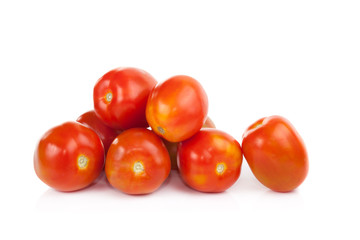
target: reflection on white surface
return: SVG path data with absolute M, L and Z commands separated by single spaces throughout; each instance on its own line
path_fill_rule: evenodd
M 240 178 L 233 186 L 223 193 L 204 193 L 196 191 L 190 188 L 183 183 L 177 171 L 172 170 L 170 176 L 158 190 L 151 194 L 136 196 L 125 194 L 115 189 L 108 183 L 104 174 L 93 184 L 85 189 L 69 193 L 65 193 L 50 189 L 46 190 L 38 199 L 35 209 L 39 212 L 55 212 L 88 213 L 101 212 L 118 213 L 131 212 L 135 213 L 146 212 L 224 212 L 240 211 L 244 213 L 249 212 L 266 211 L 280 207 L 299 209 L 303 205 L 301 195 L 297 190 L 287 194 L 273 192 L 264 187 L 250 174 L 249 169 L 245 168 L 242 173 Z
M 230 192 L 208 194 L 199 192 L 191 189 L 184 184 L 180 178 L 179 173 L 173 170 L 168 178 L 158 190 L 151 194 L 134 196 L 123 193 L 113 188 L 107 181 L 105 175 L 99 178 L 97 182 L 85 189 L 74 192 L 66 193 L 61 192 L 51 189 L 46 190 L 40 197 L 36 204 L 36 211 L 43 212 L 43 211 L 58 212 L 86 212 L 92 209 L 89 213 L 98 211 L 121 212 L 164 211 L 182 211 L 187 210 L 206 211 L 210 208 L 220 208 L 225 211 L 230 210 L 237 205 L 237 201 Z

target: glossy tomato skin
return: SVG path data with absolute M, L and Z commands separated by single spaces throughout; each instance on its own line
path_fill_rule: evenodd
M 162 139 L 169 153 L 169 154 L 171 161 L 171 169 L 174 170 L 178 170 L 177 161 L 177 156 L 178 142 L 170 142 L 165 139 Z M 211 117 L 207 117 L 205 123 L 204 123 L 202 128 L 215 128 L 215 124 L 214 123 L 210 118 Z
M 97 133 L 101 140 L 104 146 L 105 153 L 107 152 L 113 140 L 122 132 L 121 130 L 117 130 L 110 127 L 103 123 L 103 121 L 97 117 L 96 113 L 92 110 L 85 113 L 78 117 L 76 121 L 90 128 Z
M 184 141 L 179 144 L 178 153 L 178 165 L 180 174 L 184 182 L 193 189 L 204 192 L 223 192 L 235 183 L 240 176 L 242 161 L 242 152 L 240 144 L 230 135 L 217 129 L 203 128 L 199 132 L 189 139 Z
M 146 109 L 146 117 L 149 124 L 155 133 L 171 142 L 179 142 L 188 139 L 200 130 L 205 121 L 208 110 L 208 99 L 206 94 L 199 82 L 189 76 L 179 75 L 180 76 L 175 76 L 159 84 L 154 88 L 149 97 Z
M 307 175 L 309 166 L 307 153 L 305 145 L 301 137 L 291 123 L 286 119 L 280 116 L 272 116 L 260 119 L 250 126 L 244 133 L 243 138 L 242 145 L 244 156 L 256 178 L 264 185 L 274 191 L 281 192 L 288 192 L 296 188 L 303 182 Z
M 75 191 L 84 188 L 92 183 L 100 174 L 104 165 L 104 147 L 98 135 L 92 130 L 76 122 L 66 122 L 47 131 L 40 140 L 36 148 L 34 156 L 34 168 L 37 175 L 40 179 L 49 186 L 57 190 L 66 192 L 71 191 Z
M 171 166 L 169 155 L 161 139 L 154 133 L 148 129 L 138 128 L 132 128 L 124 131 L 114 140 L 110 147 L 106 158 L 105 171 L 109 183 L 114 187 L 127 194 L 146 194 L 151 193 L 158 189 L 168 176 L 170 172 Z
M 94 105 L 94 109 L 98 117 L 107 125 L 115 129 L 126 129 L 138 127 L 148 127 L 145 115 L 146 104 L 150 92 L 157 83 L 155 79 L 148 73 L 142 70 L 134 68 L 117 68 L 110 71 L 100 78 L 95 85 L 93 95 Z

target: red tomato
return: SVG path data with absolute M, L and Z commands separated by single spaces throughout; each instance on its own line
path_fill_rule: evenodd
M 135 128 L 126 130 L 117 137 L 113 142 L 110 147 L 106 158 L 105 171 L 109 183 L 114 187 L 128 194 L 145 194 L 150 193 L 159 188 L 169 175 L 171 166 L 169 156 L 165 146 L 159 137 L 151 131 L 143 128 Z
M 178 170 L 177 161 L 177 155 L 178 143 L 176 142 L 170 142 L 165 139 L 162 139 L 169 153 L 169 154 L 171 161 L 171 169 L 176 170 Z M 207 118 L 204 124 L 203 123 L 203 128 L 215 128 L 215 125 L 212 120 L 208 117 Z
M 256 178 L 265 186 L 275 191 L 282 192 L 287 192 L 292 190 L 299 186 L 304 180 L 308 171 L 308 158 L 306 149 L 303 141 L 299 134 L 288 120 L 279 116 L 273 116 L 259 119 L 244 132 L 242 145 L 244 156 Z
M 94 111 L 88 111 L 80 116 L 76 121 L 90 128 L 97 133 L 100 138 L 101 139 L 104 146 L 105 153 L 107 152 L 112 142 L 121 132 L 121 130 L 118 130 L 111 128 L 103 123 L 97 116 Z
M 177 142 L 182 141 L 192 136 L 200 130 L 205 121 L 208 110 L 208 100 L 205 92 L 199 82 L 192 78 L 187 76 L 175 76 L 159 84 L 154 88 L 149 97 L 146 109 L 146 117 L 149 124 L 155 133 L 161 136 L 171 142 Z
M 204 128 L 199 131 L 199 132 L 189 139 L 184 141 L 179 144 L 178 153 L 178 164 L 180 175 L 186 184 L 196 190 L 204 192 L 220 192 L 224 191 L 234 184 L 240 175 L 242 160 L 242 153 L 240 145 L 235 139 L 226 133 L 216 129 Z
M 55 127 L 46 132 L 40 140 L 36 148 L 34 156 L 34 168 L 37 175 L 42 181 L 51 187 L 60 191 L 73 191 L 81 189 L 89 185 L 98 177 L 102 170 L 104 165 L 104 150 L 102 142 L 96 133 L 92 130 L 76 122 L 68 122 Z
M 93 98 L 94 100 L 94 108 L 97 115 L 106 125 L 116 129 L 125 129 L 137 127 L 148 127 L 145 115 L 146 104 L 150 92 L 157 83 L 155 79 L 149 74 L 143 70 L 132 68 L 117 68 L 110 71 L 98 80 L 94 88 Z

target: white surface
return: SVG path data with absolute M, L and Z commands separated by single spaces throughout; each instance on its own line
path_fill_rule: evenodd
M 324 239 L 330 237 L 345 239 L 359 239 L 359 179 L 360 159 L 359 155 L 360 51 L 360 1 L 310 1 L 185 1 L 102 1 L 98 3 L 94 1 L 0 1 L 0 38 L 1 170 L 0 239 L 86 239 L 153 239 Z M 305 140 L 310 157 L 310 170 L 307 179 L 296 191 L 286 194 L 274 193 L 264 187 L 254 178 L 245 161 L 238 182 L 226 192 L 219 194 L 205 194 L 196 192 L 184 186 L 175 172 L 163 187 L 151 195 L 135 197 L 123 194 L 109 187 L 102 178 L 98 183 L 82 191 L 66 194 L 51 190 L 36 177 L 33 168 L 33 152 L 37 141 L 46 130 L 65 121 L 74 120 L 82 113 L 92 108 L 92 90 L 96 80 L 109 70 L 119 66 L 131 66 L 144 69 L 160 81 L 177 74 L 188 74 L 201 82 L 209 97 L 209 114 L 219 129 L 226 131 L 240 141 L 246 127 L 261 117 L 276 114 L 282 115 L 291 121 Z

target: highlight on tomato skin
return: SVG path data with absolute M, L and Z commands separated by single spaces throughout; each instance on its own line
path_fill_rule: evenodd
M 105 153 L 107 153 L 108 149 L 110 146 L 112 142 L 122 131 L 122 130 L 113 129 L 105 124 L 104 124 L 102 120 L 98 118 L 94 110 L 93 110 L 86 112 L 78 117 L 76 121 L 90 128 L 97 133 L 101 140 L 104 146 Z
M 240 144 L 230 135 L 217 129 L 203 128 L 199 132 L 189 139 L 184 141 L 179 144 L 178 153 L 177 157 L 178 161 L 179 172 L 182 179 L 189 187 L 202 192 L 222 192 L 228 189 L 236 182 L 240 175 L 242 162 L 242 152 Z
M 286 118 L 279 116 L 270 116 L 258 120 L 247 128 L 243 135 L 242 145 L 244 156 L 251 170 L 257 179 L 265 186 L 276 192 L 289 192 L 300 186 L 305 179 L 307 175 L 309 167 L 308 154 L 303 140 L 292 124 Z
M 208 108 L 208 99 L 205 91 L 198 81 L 191 77 L 183 75 L 178 75 L 159 83 L 150 93 L 146 108 L 146 118 L 153 131 L 160 136 L 170 142 L 179 142 L 188 139 L 200 130 L 206 119 Z
M 171 165 L 169 155 L 165 146 L 160 137 L 148 129 L 140 128 L 132 128 L 124 131 L 114 140 L 110 147 L 106 158 L 105 171 L 109 183 L 115 188 L 125 193 L 137 195 L 140 194 L 148 194 L 157 190 L 167 178 L 170 173 Z
M 103 145 L 98 135 L 92 130 L 76 122 L 67 122 L 54 127 L 46 132 L 39 141 L 36 147 L 34 155 L 34 169 L 39 179 L 49 186 L 57 190 L 66 192 L 79 190 L 88 186 L 99 176 L 103 169 L 105 157 Z
M 169 154 L 171 161 L 171 169 L 174 170 L 178 170 L 177 161 L 177 156 L 178 142 L 170 142 L 163 138 L 162 139 L 163 141 L 169 153 Z M 207 117 L 205 122 L 202 127 L 203 128 L 216 128 L 214 123 L 210 117 Z
M 123 130 L 131 128 L 142 127 L 147 128 L 148 124 L 146 120 L 145 111 L 148 97 L 157 82 L 150 74 L 140 69 L 120 67 L 112 70 L 103 75 L 95 84 L 93 93 L 94 109 L 97 116 L 107 125 L 112 128 Z

